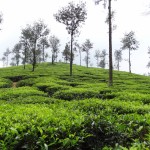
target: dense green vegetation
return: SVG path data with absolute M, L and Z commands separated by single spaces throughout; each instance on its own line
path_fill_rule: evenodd
M 28 65 L 25 70 L 20 66 L 0 69 L 0 145 L 0 149 L 5 150 L 18 150 L 22 149 L 33 150 L 96 150 L 110 150 L 114 149 L 119 150 L 150 150 L 150 79 L 149 77 L 123 72 L 114 71 L 114 87 L 108 87 L 108 70 L 93 68 L 87 68 L 80 66 L 73 65 L 73 76 L 69 76 L 69 64 L 58 63 L 54 65 L 48 63 L 38 64 L 38 68 L 33 72 L 31 72 L 32 66 Z

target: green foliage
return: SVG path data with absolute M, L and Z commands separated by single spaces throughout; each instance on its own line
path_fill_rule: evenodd
M 23 149 L 34 150 L 38 149 L 45 150 L 55 149 L 78 150 L 138 150 L 146 150 L 150 149 L 150 100 L 150 81 L 149 77 L 123 72 L 114 71 L 114 87 L 107 87 L 108 70 L 92 68 L 88 68 L 74 65 L 74 74 L 71 78 L 69 75 L 69 64 L 58 63 L 54 65 L 47 63 L 38 64 L 38 68 L 33 72 L 30 71 L 32 66 L 27 65 L 25 70 L 23 70 L 22 66 L 14 67 L 2 68 L 0 76 L 0 149 L 5 150 Z M 13 86 L 15 82 L 16 86 Z
M 10 80 L 2 78 L 0 78 L 0 88 L 7 88 L 11 87 L 12 83 Z
M 42 91 L 38 91 L 36 88 L 24 87 L 20 87 L 18 88 L 13 88 L 7 89 L 9 88 L 4 89 L 0 89 L 0 99 L 10 101 L 14 98 L 20 97 L 24 97 L 32 95 L 46 96 L 48 94 L 43 93 Z
M 88 90 L 79 88 L 77 89 L 73 89 L 60 91 L 54 94 L 54 97 L 59 99 L 68 100 L 73 100 L 77 99 L 77 100 L 81 99 L 90 98 L 94 97 L 97 93 L 97 92 L 90 90 L 92 91 Z

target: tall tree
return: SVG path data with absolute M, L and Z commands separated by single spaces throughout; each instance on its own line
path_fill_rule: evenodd
M 86 53 L 85 60 L 87 68 L 88 68 L 90 57 L 89 58 L 90 54 L 90 51 L 93 47 L 93 45 L 90 41 L 89 39 L 86 39 L 85 43 L 83 43 L 82 48 L 83 52 L 85 52 Z
M 72 76 L 72 72 L 73 56 L 73 41 L 75 34 L 76 36 L 78 32 L 79 34 L 79 32 L 78 28 L 81 27 L 81 24 L 84 23 L 87 15 L 86 10 L 85 8 L 86 4 L 82 2 L 80 4 L 76 4 L 76 5 L 72 2 L 71 2 L 67 5 L 69 6 L 64 7 L 60 10 L 59 10 L 57 14 L 54 15 L 54 16 L 57 21 L 66 25 L 66 30 L 67 28 L 68 34 L 72 35 L 71 36 L 71 51 L 70 68 L 70 76 Z
M 122 60 L 122 50 L 115 50 L 114 54 L 117 65 L 116 66 L 119 72 L 120 68 L 120 63 Z
M 31 59 L 32 65 L 32 71 L 36 70 L 35 69 L 35 68 L 37 61 L 37 57 L 39 53 L 38 44 L 40 44 L 40 42 L 41 38 L 42 38 L 48 35 L 49 33 L 49 28 L 48 30 L 47 25 L 44 24 L 43 21 L 39 20 L 38 22 L 33 22 L 35 23 L 31 26 L 32 25 L 27 25 L 27 26 L 24 30 L 25 34 L 26 32 L 26 36 L 28 43 L 28 47 L 32 54 L 32 61 Z
M 107 1 L 108 1 L 108 17 L 109 31 L 109 86 L 112 86 L 113 84 L 113 68 L 112 53 L 112 3 L 111 5 L 112 0 L 100 0 L 95 0 L 95 3 L 98 4 L 102 1 L 104 2 L 104 7 L 106 7 L 106 5 Z
M 49 40 L 49 44 L 51 48 L 52 56 L 52 64 L 54 64 L 55 60 L 56 59 L 57 59 L 59 51 L 60 41 L 57 37 L 53 35 L 54 36 L 51 36 Z
M 129 71 L 131 74 L 131 51 L 133 50 L 137 50 L 139 46 L 139 42 L 136 40 L 135 36 L 135 32 L 131 31 L 132 32 L 126 33 L 124 35 L 124 39 L 123 37 L 121 41 L 122 45 L 122 50 L 128 49 L 129 53 L 129 60 L 128 58 L 129 66 Z
M 22 46 L 22 55 L 23 53 L 22 59 L 22 63 L 24 67 L 25 70 L 26 64 L 27 62 L 28 64 L 31 56 L 30 43 L 30 33 L 29 35 L 30 31 L 30 28 L 26 27 L 25 29 L 22 29 L 21 33 L 20 42 Z
M 19 64 L 20 59 L 21 57 L 21 53 L 20 55 L 21 51 L 22 45 L 21 43 L 17 43 L 12 50 L 12 54 L 15 56 L 11 59 L 14 61 L 14 65 L 18 66 Z

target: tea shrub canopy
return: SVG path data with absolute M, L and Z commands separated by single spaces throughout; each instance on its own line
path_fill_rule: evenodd
M 122 72 L 114 71 L 114 87 L 108 87 L 108 70 L 97 68 L 89 68 L 73 65 L 73 76 L 69 76 L 69 64 L 59 63 L 52 65 L 49 63 L 40 63 L 34 73 L 30 71 L 32 66 L 28 65 L 24 71 L 22 66 L 15 67 L 1 68 L 0 81 L 0 149 L 5 150 L 24 149 L 31 150 L 54 150 L 58 149 L 79 150 L 108 150 L 115 149 L 124 150 L 129 149 L 150 150 L 150 77 Z

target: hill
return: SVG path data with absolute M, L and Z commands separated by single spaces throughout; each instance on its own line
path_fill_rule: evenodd
M 73 76 L 69 77 L 69 64 L 58 63 L 54 65 L 47 63 L 43 63 L 38 65 L 35 72 L 31 72 L 31 67 L 29 64 L 25 70 L 24 70 L 22 66 L 5 68 L 0 69 L 0 149 L 5 150 L 18 150 L 22 149 L 33 150 L 109 150 L 113 149 L 120 150 L 137 150 L 150 150 L 150 78 L 145 76 L 123 72 L 114 71 L 114 87 L 107 87 L 108 79 L 108 70 L 93 68 L 87 68 L 75 65 L 73 67 Z

